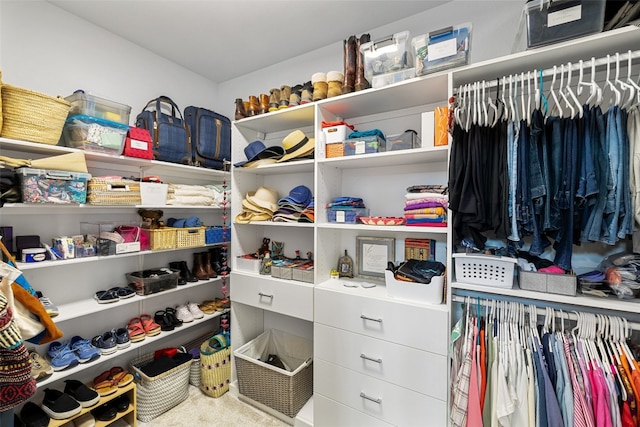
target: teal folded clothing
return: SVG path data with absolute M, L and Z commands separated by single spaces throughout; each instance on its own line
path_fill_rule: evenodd
M 385 135 L 378 129 L 374 129 L 372 130 L 361 132 L 353 132 L 346 138 L 348 139 L 365 138 L 363 137 L 377 136 L 383 140 L 384 141 L 386 141 Z

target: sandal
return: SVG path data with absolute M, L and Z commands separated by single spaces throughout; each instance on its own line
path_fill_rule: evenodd
M 206 300 L 199 304 L 198 306 L 203 313 L 210 315 L 216 312 L 216 308 L 215 303 L 213 300 Z
M 172 331 L 175 327 L 165 310 L 160 310 L 155 312 L 154 317 L 155 322 L 160 325 L 161 331 Z
M 170 321 L 174 327 L 178 327 L 183 325 L 183 321 L 177 317 L 177 313 L 175 308 L 171 307 L 166 307 L 165 312 Z
M 93 383 L 93 387 L 96 392 L 102 396 L 106 396 L 114 393 L 118 389 L 118 385 L 114 382 L 112 377 L 110 371 L 105 371 L 98 376 L 94 378 Z
M 146 336 L 154 336 L 160 333 L 162 329 L 160 325 L 154 321 L 149 314 L 144 314 L 139 317 Z
M 112 379 L 115 384 L 119 387 L 125 387 L 133 381 L 134 377 L 129 371 L 125 370 L 121 367 L 112 367 L 109 372 Z
M 131 343 L 139 342 L 145 339 L 146 336 L 145 329 L 144 329 L 140 318 L 134 318 L 129 321 L 127 326 L 127 330 L 129 335 L 129 339 Z

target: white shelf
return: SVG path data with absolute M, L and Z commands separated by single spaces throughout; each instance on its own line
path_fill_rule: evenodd
M 273 226 L 280 227 L 301 228 L 313 228 L 314 224 L 313 223 L 291 222 L 285 222 L 263 221 L 253 221 L 243 224 L 234 222 L 233 225 L 236 226 Z
M 151 255 L 166 252 L 171 252 L 192 249 L 204 248 L 222 246 L 224 243 L 214 243 L 209 245 L 167 249 L 163 250 L 150 250 L 120 254 L 116 255 L 75 258 L 64 260 L 47 260 L 40 262 L 30 263 L 16 262 L 18 269 L 23 270 L 27 270 L 68 266 L 74 264 L 109 261 L 121 259 L 124 257 L 129 257 Z
M 299 173 L 311 173 L 314 169 L 314 159 L 309 159 L 305 160 L 292 161 L 280 163 L 263 165 L 255 168 L 248 168 L 238 167 L 233 169 L 235 172 L 250 175 L 277 175 Z
M 252 130 L 258 133 L 266 134 L 294 129 L 309 126 L 314 120 L 314 103 L 308 103 L 301 105 L 242 119 L 234 122 L 236 126 L 240 128 Z
M 70 368 L 52 373 L 53 375 L 37 383 L 38 389 L 42 387 L 64 378 L 71 377 L 85 370 L 94 368 L 97 364 L 101 364 L 111 359 L 137 350 L 153 342 L 164 339 L 176 333 L 181 333 L 185 330 L 200 324 L 212 320 L 225 312 L 216 312 L 210 316 L 206 314 L 202 319 L 194 319 L 194 322 L 185 323 L 171 331 L 163 331 L 158 335 L 150 337 L 146 337 L 143 341 L 132 343 L 128 348 L 120 350 L 108 355 L 102 355 L 97 359 L 88 363 L 80 364 Z M 91 337 L 82 337 L 86 339 L 91 339 Z
M 221 207 L 209 206 L 177 205 L 142 205 L 120 206 L 101 206 L 85 204 L 66 204 L 12 203 L 6 203 L 3 207 L 3 213 L 10 214 L 43 214 L 52 213 L 78 212 L 79 209 L 84 210 L 89 210 L 88 214 L 105 213 L 113 214 L 114 213 L 129 213 L 133 210 L 140 208 L 149 209 L 176 210 L 194 209 L 201 210 L 221 210 Z
M 318 164 L 329 166 L 339 169 L 369 168 L 395 166 L 403 166 L 415 164 L 425 164 L 437 162 L 446 162 L 449 154 L 448 146 L 443 147 L 414 149 L 385 152 L 323 159 L 318 159 Z
M 316 228 L 323 229 L 339 229 L 363 231 L 378 231 L 398 233 L 409 233 L 413 234 L 417 233 L 432 234 L 441 234 L 445 235 L 449 232 L 447 227 L 434 227 L 412 226 L 379 226 L 360 224 L 327 223 L 318 223 Z
M 136 295 L 132 297 L 115 302 L 103 304 L 99 303 L 93 298 L 89 299 L 76 301 L 58 306 L 60 314 L 51 319 L 56 323 L 60 323 L 102 311 L 108 310 L 112 308 L 132 304 L 141 303 L 147 300 L 152 299 L 158 296 L 163 296 L 172 293 L 180 292 L 189 288 L 193 288 L 222 281 L 221 277 L 207 280 L 201 280 L 183 285 L 157 293 L 146 295 Z
M 94 163 L 98 166 L 118 170 L 118 166 L 126 166 L 138 168 L 146 173 L 162 174 L 166 173 L 170 175 L 181 174 L 187 174 L 193 178 L 221 180 L 228 177 L 231 173 L 223 171 L 174 163 L 143 159 L 118 155 L 113 155 L 60 146 L 35 143 L 4 138 L 0 138 L 0 147 L 4 150 L 14 150 L 26 153 L 47 155 L 52 156 L 65 154 L 75 152 L 83 152 L 88 163 Z
M 640 308 L 640 303 L 635 300 L 626 301 L 615 298 L 598 297 L 586 295 L 580 295 L 572 296 L 538 292 L 523 290 L 516 286 L 510 289 L 452 282 L 451 285 L 452 291 L 465 291 L 488 294 L 499 295 L 512 298 L 538 300 L 544 301 L 550 304 L 559 304 L 608 310 L 627 312 L 637 312 Z

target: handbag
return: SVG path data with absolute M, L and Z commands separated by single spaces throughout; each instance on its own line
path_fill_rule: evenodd
M 161 96 L 148 102 L 141 113 L 136 116 L 136 127 L 145 128 L 150 132 L 152 139 L 152 148 L 154 159 L 173 163 L 192 164 L 192 153 L 188 128 L 177 105 L 168 97 Z M 170 114 L 163 112 L 162 107 L 170 111 Z
M 184 110 L 184 116 L 190 132 L 191 142 L 192 156 L 196 165 L 221 170 L 228 170 L 230 165 L 231 155 L 231 123 L 229 118 L 213 111 L 198 107 L 190 106 Z
M 116 227 L 115 231 L 122 236 L 125 243 L 134 242 L 140 242 L 140 251 L 148 250 L 150 246 L 148 232 L 140 227 L 136 226 L 128 225 L 121 225 Z
M 123 153 L 125 156 L 146 159 L 153 159 L 152 142 L 151 136 L 149 130 L 145 128 L 130 127 L 125 141 L 125 145 Z
M 231 352 L 226 339 L 223 334 L 217 334 L 202 343 L 200 349 L 200 371 L 201 375 L 199 388 L 206 395 L 217 398 L 221 396 L 228 391 L 230 382 L 231 372 Z

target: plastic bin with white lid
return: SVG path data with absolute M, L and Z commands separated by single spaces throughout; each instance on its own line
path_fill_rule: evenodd
M 131 106 L 113 101 L 90 94 L 85 93 L 83 90 L 77 90 L 71 95 L 64 98 L 71 104 L 69 116 L 78 115 L 85 115 L 116 122 L 126 125 L 128 125 L 130 116 Z

